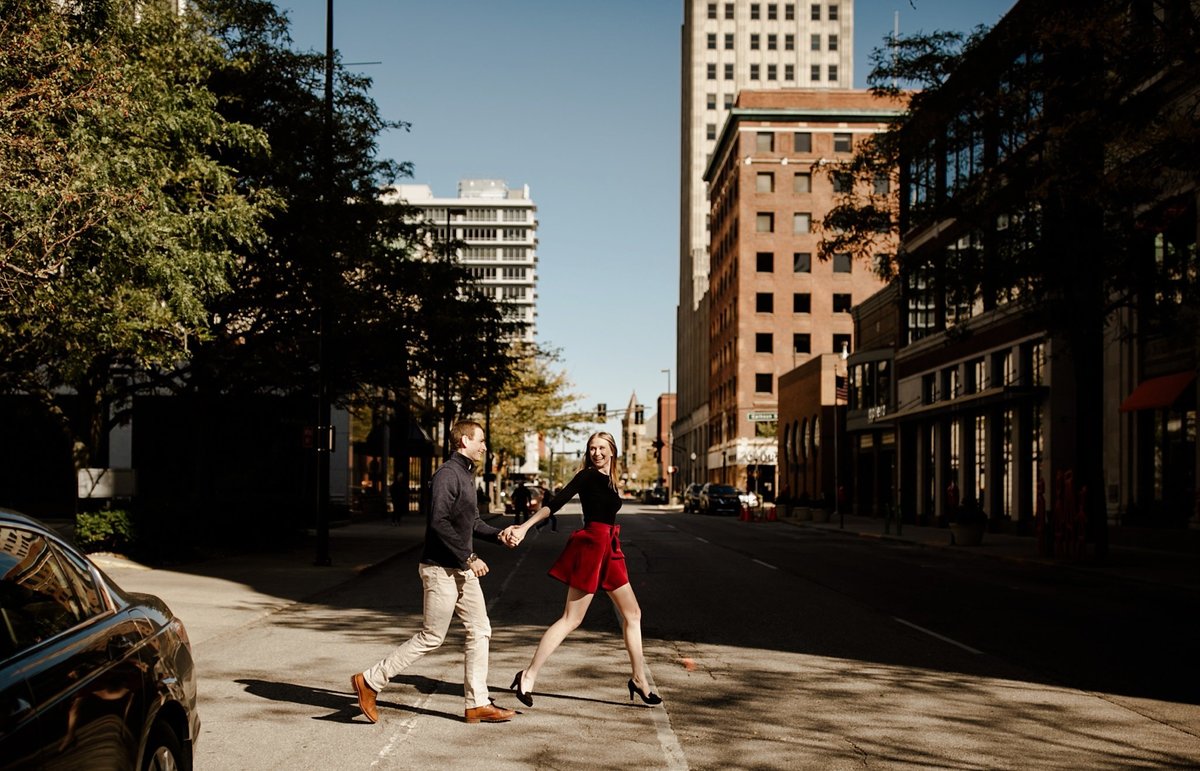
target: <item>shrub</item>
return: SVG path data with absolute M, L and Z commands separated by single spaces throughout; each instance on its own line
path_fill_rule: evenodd
M 77 513 L 74 538 L 76 546 L 85 552 L 109 551 L 119 553 L 127 552 L 133 545 L 135 540 L 135 529 L 131 515 L 122 509 Z

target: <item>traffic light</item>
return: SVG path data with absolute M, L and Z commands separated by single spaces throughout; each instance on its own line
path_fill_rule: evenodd
M 596 409 L 596 414 L 597 422 L 606 422 L 607 418 L 607 412 L 606 403 L 598 403 Z

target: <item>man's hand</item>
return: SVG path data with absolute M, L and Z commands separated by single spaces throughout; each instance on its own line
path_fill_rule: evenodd
M 477 557 L 469 563 L 469 568 L 476 577 L 482 577 L 489 572 L 489 566 L 480 558 Z

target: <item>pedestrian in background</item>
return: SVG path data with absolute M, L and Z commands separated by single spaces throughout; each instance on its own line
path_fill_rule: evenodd
M 621 549 L 616 514 L 623 503 L 614 479 L 613 465 L 617 452 L 615 439 L 608 432 L 598 432 L 589 437 L 581 469 L 568 484 L 525 523 L 514 530 L 514 540 L 519 544 L 531 526 L 535 526 L 578 494 L 583 510 L 583 527 L 571 535 L 563 551 L 548 573 L 568 586 L 563 615 L 545 631 L 529 665 L 515 676 L 511 687 L 523 705 L 532 706 L 534 686 L 542 667 L 567 636 L 580 625 L 597 591 L 603 589 L 615 604 L 621 619 L 624 641 L 631 665 L 631 677 L 627 684 L 630 700 L 637 694 L 645 704 L 656 705 L 663 701 L 658 694 L 651 692 L 645 673 L 641 631 L 641 610 L 629 581 L 624 554 Z
M 512 503 L 514 511 L 514 523 L 518 525 L 529 518 L 529 508 L 531 500 L 530 491 L 524 482 L 518 482 L 513 489 L 512 496 Z
M 464 677 L 465 719 L 468 723 L 508 721 L 516 712 L 496 706 L 489 697 L 487 682 L 491 627 L 479 579 L 490 571 L 486 563 L 473 552 L 473 537 L 515 547 L 511 526 L 503 531 L 482 522 L 476 496 L 475 467 L 487 449 L 483 428 L 475 421 L 459 421 L 451 429 L 451 441 L 457 449 L 432 477 L 430 507 L 419 573 L 424 589 L 424 617 L 422 630 L 375 665 L 350 678 L 362 712 L 372 724 L 378 721 L 376 698 L 391 678 L 443 643 L 453 616 L 458 615 L 466 628 Z

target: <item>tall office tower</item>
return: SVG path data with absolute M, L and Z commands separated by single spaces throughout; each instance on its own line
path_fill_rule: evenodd
M 853 0 L 814 3 L 685 0 L 682 45 L 680 285 L 677 313 L 677 419 L 674 425 L 673 464 L 680 468 L 680 484 L 707 481 L 709 371 L 708 336 L 709 204 L 703 175 L 721 129 L 740 89 L 767 90 L 789 88 L 847 89 L 853 84 Z
M 458 182 L 457 198 L 436 198 L 428 185 L 397 185 L 388 194 L 421 210 L 423 217 L 438 226 L 438 243 L 456 240 L 466 243 L 459 251 L 458 258 L 488 295 L 502 302 L 507 317 L 522 324 L 521 340 L 533 343 L 536 335 L 537 231 L 536 206 L 530 198 L 529 187 L 510 188 L 501 180 L 465 179 Z

